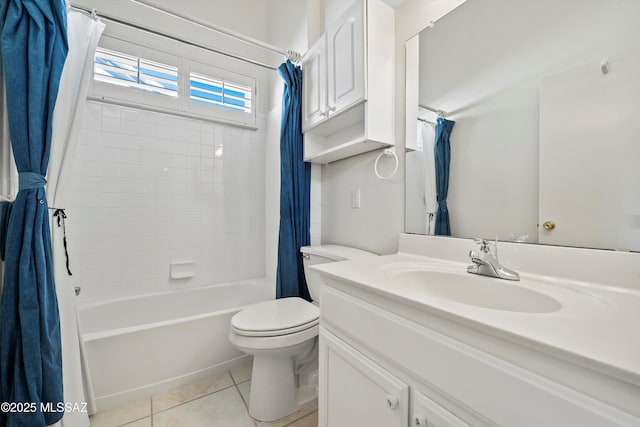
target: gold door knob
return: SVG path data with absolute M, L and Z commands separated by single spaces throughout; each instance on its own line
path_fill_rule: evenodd
M 550 230 L 548 231 L 554 230 L 556 226 L 555 222 L 551 221 L 547 221 L 543 223 L 543 228 L 546 230 Z

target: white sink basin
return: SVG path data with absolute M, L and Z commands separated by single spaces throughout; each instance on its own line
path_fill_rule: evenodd
M 557 311 L 562 307 L 559 301 L 547 295 L 531 289 L 537 282 L 533 280 L 525 279 L 516 282 L 461 272 L 455 272 L 428 270 L 410 270 L 408 271 L 398 271 L 391 275 L 395 285 L 403 288 L 410 294 L 437 298 L 468 305 L 491 309 L 527 313 L 547 313 Z

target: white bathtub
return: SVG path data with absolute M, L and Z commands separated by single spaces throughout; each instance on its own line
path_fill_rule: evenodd
M 275 284 L 266 278 L 245 281 L 116 300 L 79 307 L 79 320 L 92 387 L 98 410 L 104 410 L 128 401 L 143 397 L 222 372 L 249 361 L 249 356 L 235 349 L 228 341 L 229 319 L 244 306 L 275 298 Z

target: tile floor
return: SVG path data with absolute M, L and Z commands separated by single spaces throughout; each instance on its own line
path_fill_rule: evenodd
M 317 427 L 317 405 L 310 406 L 288 417 L 273 423 L 265 423 L 253 420 L 248 413 L 248 407 L 251 379 L 251 365 L 249 364 L 232 370 L 220 375 L 183 386 L 139 400 L 125 404 L 119 407 L 97 413 L 90 418 L 91 427 L 206 427 L 214 426 L 232 427 Z

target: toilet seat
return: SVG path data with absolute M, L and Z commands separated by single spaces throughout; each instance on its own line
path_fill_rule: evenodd
M 256 304 L 243 310 L 231 318 L 231 329 L 236 334 L 249 337 L 272 337 L 292 334 L 315 327 L 319 324 L 319 311 L 317 306 L 297 297 L 274 300 Z

